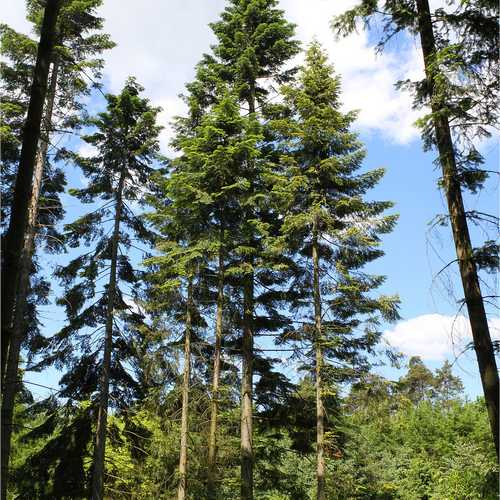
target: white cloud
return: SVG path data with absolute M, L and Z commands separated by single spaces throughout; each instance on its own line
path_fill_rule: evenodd
M 194 66 L 215 41 L 207 23 L 217 20 L 226 3 L 222 0 L 201 1 L 197 0 L 172 0 L 165 2 L 154 0 L 105 0 L 99 14 L 105 18 L 104 31 L 109 33 L 118 46 L 105 54 L 105 78 L 112 92 L 118 92 L 129 75 L 136 76 L 153 103 L 164 108 L 159 120 L 166 128 L 161 137 L 163 151 L 171 153 L 167 145 L 172 133 L 169 125 L 173 117 L 186 109 L 177 95 L 184 91 L 184 85 L 194 77 Z M 311 0 L 307 1 L 281 0 L 280 4 L 287 18 L 297 25 L 297 36 L 305 46 L 315 38 L 326 48 L 336 69 L 342 75 L 345 109 L 360 109 L 357 128 L 399 143 L 406 143 L 417 137 L 418 133 L 413 124 L 417 116 L 411 109 L 411 97 L 393 89 L 397 80 L 421 73 L 421 60 L 415 47 L 399 47 L 396 55 L 392 52 L 376 56 L 364 30 L 345 39 L 336 42 L 329 24 L 333 16 L 353 6 L 356 0 Z M 30 27 L 24 19 L 24 4 L 18 0 L 4 0 L 4 20 L 16 29 L 26 32 Z
M 79 155 L 84 157 L 89 158 L 96 154 L 97 152 L 97 148 L 91 144 L 90 144 L 86 142 L 81 142 L 79 147 L 78 149 L 78 153 Z
M 182 100 L 177 96 L 185 91 L 185 84 L 194 78 L 195 72 L 194 68 L 201 58 L 203 53 L 210 51 L 210 46 L 215 40 L 207 23 L 216 21 L 224 5 L 223 0 L 213 0 L 209 2 L 194 0 L 172 0 L 165 2 L 154 0 L 129 1 L 117 0 L 106 0 L 100 10 L 100 14 L 105 20 L 104 31 L 110 34 L 117 46 L 106 54 L 104 76 L 108 81 L 111 92 L 119 92 L 127 76 L 135 76 L 145 88 L 145 92 L 154 105 L 163 107 L 158 121 L 165 127 L 160 136 L 162 150 L 171 155 L 173 152 L 168 145 L 172 135 L 170 124 L 174 116 L 184 113 L 186 108 Z
M 408 356 L 419 356 L 425 360 L 438 361 L 459 355 L 472 339 L 469 320 L 463 316 L 450 316 L 438 314 L 427 314 L 399 322 L 390 330 L 386 330 L 383 335 L 384 340 Z M 500 318 L 494 318 L 489 321 L 491 335 L 493 339 L 500 339 Z
M 342 83 L 344 108 L 348 110 L 357 109 L 359 113 L 356 127 L 364 131 L 379 134 L 384 138 L 399 143 L 407 143 L 419 136 L 419 132 L 413 125 L 419 114 L 411 109 L 412 100 L 410 95 L 396 90 L 393 85 L 399 80 L 410 78 L 419 78 L 423 73 L 423 64 L 416 46 L 400 46 L 396 56 L 394 52 L 386 52 L 377 55 L 368 40 L 368 34 L 362 30 L 341 40 L 335 40 L 330 25 L 331 19 L 359 2 L 355 0 L 345 0 L 333 2 L 329 0 L 310 0 L 306 3 L 293 0 L 281 0 L 281 4 L 285 11 L 288 19 L 297 24 L 297 34 L 305 46 L 314 39 L 318 40 L 328 52 L 330 60 L 342 78 Z

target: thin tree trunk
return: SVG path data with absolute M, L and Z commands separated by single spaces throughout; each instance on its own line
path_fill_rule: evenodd
M 216 496 L 215 481 L 216 472 L 217 438 L 216 440 L 217 432 L 218 406 L 221 359 L 221 351 L 223 318 L 224 296 L 224 268 L 223 253 L 222 248 L 219 251 L 218 276 L 218 289 L 216 311 L 215 344 L 213 372 L 211 410 L 208 460 L 208 498 L 213 500 Z
M 316 414 L 317 436 L 317 469 L 316 473 L 317 479 L 317 500 L 325 500 L 326 496 L 325 489 L 326 484 L 325 475 L 324 444 L 324 424 L 325 414 L 322 397 L 322 383 L 321 370 L 323 362 L 322 345 L 321 346 L 322 335 L 321 312 L 321 297 L 319 267 L 318 240 L 318 221 L 316 216 L 313 223 L 312 253 L 313 267 L 313 294 L 314 302 L 315 334 L 315 342 L 316 366 L 315 370 L 316 378 Z
M 252 407 L 253 389 L 253 310 L 254 306 L 253 299 L 253 273 L 251 278 L 246 278 L 244 290 L 243 345 L 242 344 L 243 355 L 242 366 L 241 411 L 241 496 L 242 500 L 253 500 L 253 437 Z
M 17 393 L 20 388 L 18 381 L 18 370 L 20 349 L 25 336 L 26 326 L 25 316 L 27 308 L 27 299 L 29 288 L 37 220 L 39 199 L 50 133 L 52 126 L 52 116 L 57 84 L 58 62 L 54 60 L 50 87 L 47 97 L 46 108 L 44 116 L 44 134 L 40 138 L 34 173 L 32 195 L 29 203 L 28 222 L 21 256 L 19 282 L 16 297 L 12 332 L 5 376 L 2 384 L 3 388 L 1 452 L 2 469 L 1 482 L 1 499 L 6 498 L 8 482 L 8 471 L 10 455 L 14 404 Z
M 125 167 L 121 171 L 117 189 L 113 235 L 112 241 L 110 275 L 108 286 L 108 295 L 103 358 L 100 380 L 100 391 L 96 435 L 93 459 L 92 486 L 92 500 L 102 500 L 104 493 L 105 455 L 105 451 L 107 424 L 107 419 L 109 400 L 109 382 L 112 357 L 113 329 L 114 310 L 116 291 L 117 260 L 118 254 L 120 225 L 123 206 L 123 191 L 125 183 L 126 173 Z
M 180 447 L 179 470 L 179 479 L 177 497 L 178 500 L 185 500 L 187 493 L 187 473 L 188 451 L 188 415 L 190 374 L 191 362 L 191 340 L 192 320 L 191 316 L 192 306 L 192 284 L 191 278 L 188 285 L 187 296 L 186 321 L 184 352 L 184 365 L 183 374 L 182 397 L 182 407 L 181 424 Z
M 253 464 L 254 460 L 253 447 L 253 423 L 252 419 L 253 411 L 253 346 L 254 342 L 253 338 L 254 332 L 254 274 L 253 270 L 249 275 L 245 277 L 243 289 L 243 309 L 244 307 L 243 321 L 242 370 L 241 394 L 241 500 L 253 500 Z M 255 82 L 251 82 L 250 96 L 248 100 L 249 112 L 251 116 L 255 113 Z M 249 258 L 249 265 L 253 267 L 253 258 Z
M 2 253 L 1 316 L 1 328 L 2 332 L 1 347 L 1 371 L 3 377 L 11 336 L 11 331 L 14 315 L 15 300 L 19 282 L 20 266 L 28 221 L 30 200 L 32 199 L 33 179 L 44 104 L 47 91 L 49 70 L 56 34 L 56 24 L 60 6 L 60 0 L 48 0 L 45 9 L 33 78 L 28 109 L 23 132 L 23 140 L 20 159 L 13 196 L 9 225 L 6 235 Z
M 460 183 L 458 179 L 455 155 L 448 118 L 443 113 L 445 104 L 440 97 L 435 95 L 434 83 L 438 70 L 433 63 L 436 49 L 428 0 L 417 0 L 419 29 L 425 68 L 431 99 L 431 106 L 440 162 L 442 169 L 444 190 L 447 200 L 451 224 L 470 323 L 490 424 L 498 459 L 499 451 L 499 377 L 486 314 L 472 248 L 463 201 Z

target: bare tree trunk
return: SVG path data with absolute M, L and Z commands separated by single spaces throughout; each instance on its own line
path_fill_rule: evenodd
M 243 346 L 241 401 L 241 496 L 242 500 L 253 500 L 253 437 L 252 407 L 253 391 L 253 311 L 254 307 L 253 298 L 253 273 L 250 278 L 246 278 L 244 289 Z
M 8 350 L 11 338 L 16 294 L 19 284 L 20 266 L 26 234 L 33 187 L 33 175 L 35 167 L 44 104 L 47 91 L 49 70 L 56 34 L 56 24 L 60 7 L 60 0 L 48 0 L 45 9 L 33 78 L 28 109 L 23 132 L 23 140 L 19 165 L 14 191 L 8 230 L 6 234 L 2 255 L 1 314 L 1 327 L 2 331 L 1 348 L 1 372 L 4 377 Z
M 454 150 L 448 118 L 443 112 L 445 105 L 440 96 L 436 96 L 434 83 L 439 71 L 433 63 L 436 49 L 428 0 L 417 0 L 419 29 L 425 68 L 431 99 L 431 106 L 440 162 L 442 169 L 444 189 L 447 201 L 460 272 L 472 333 L 490 424 L 498 458 L 499 450 L 499 379 L 497 367 L 481 290 L 466 218 L 460 183 L 458 177 Z
M 216 496 L 216 491 L 215 487 L 217 444 L 216 439 L 217 431 L 218 406 L 220 373 L 221 365 L 221 351 L 223 318 L 224 296 L 224 265 L 222 247 L 219 251 L 218 278 L 218 290 L 216 310 L 215 344 L 213 372 L 211 410 L 208 461 L 208 498 L 213 500 Z
M 119 244 L 120 224 L 122 215 L 123 203 L 123 191 L 125 183 L 126 173 L 125 167 L 121 171 L 117 190 L 113 233 L 112 241 L 110 275 L 108 286 L 108 295 L 103 358 L 100 380 L 100 389 L 97 425 L 93 459 L 92 478 L 92 500 L 102 500 L 104 495 L 105 455 L 105 451 L 107 424 L 107 418 L 109 402 L 109 382 L 112 357 L 113 329 L 114 310 L 116 295 L 117 269 L 117 261 Z
M 316 473 L 317 479 L 317 500 L 325 500 L 326 496 L 325 488 L 326 484 L 325 473 L 324 446 L 324 424 L 325 414 L 322 397 L 322 375 L 321 371 L 323 362 L 322 345 L 321 295 L 319 271 L 318 236 L 318 221 L 316 215 L 313 225 L 312 251 L 313 269 L 313 294 L 314 302 L 315 334 L 316 367 L 315 371 L 316 379 L 316 414 L 317 436 L 317 469 Z
M 181 424 L 180 447 L 179 470 L 179 480 L 177 496 L 177 500 L 185 500 L 187 493 L 187 474 L 188 446 L 187 442 L 188 438 L 189 394 L 191 359 L 191 341 L 192 319 L 191 315 L 192 307 L 192 284 L 191 277 L 188 285 L 187 298 L 185 339 L 184 348 L 184 365 L 183 374 L 182 397 L 182 407 Z
M 27 298 L 29 290 L 30 278 L 38 212 L 39 198 L 42 182 L 46 157 L 52 125 L 52 116 L 57 84 L 58 62 L 54 61 L 52 71 L 50 88 L 47 96 L 46 109 L 44 115 L 44 133 L 40 138 L 34 172 L 32 194 L 29 204 L 28 219 L 24 242 L 20 262 L 19 284 L 17 289 L 10 347 L 8 351 L 8 357 L 5 377 L 2 383 L 3 389 L 2 414 L 1 459 L 2 463 L 1 490 L 1 499 L 6 498 L 11 442 L 15 398 L 21 385 L 18 381 L 18 370 L 20 349 L 25 336 L 26 326 L 25 316 L 27 308 Z
M 240 473 L 241 485 L 241 500 L 253 500 L 253 464 L 254 460 L 253 447 L 253 347 L 254 342 L 253 338 L 254 334 L 254 275 L 253 271 L 244 279 L 243 292 L 243 334 L 242 359 L 241 404 L 241 459 L 241 469 Z M 250 95 L 248 99 L 249 115 L 255 114 L 255 82 L 250 82 Z M 248 263 L 253 269 L 253 258 L 249 258 Z M 254 243 L 250 241 L 250 247 Z M 253 216 L 249 213 L 249 217 Z

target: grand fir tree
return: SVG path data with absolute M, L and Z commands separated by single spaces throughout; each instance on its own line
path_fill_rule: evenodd
M 366 264 L 383 255 L 380 246 L 380 235 L 393 229 L 397 216 L 382 213 L 393 205 L 389 202 L 365 201 L 364 196 L 382 177 L 383 169 L 360 172 L 365 152 L 355 133 L 350 130 L 356 114 L 340 112 L 340 79 L 334 73 L 319 45 L 314 42 L 307 51 L 305 65 L 300 72 L 297 84 L 282 87 L 285 115 L 273 123 L 282 140 L 282 163 L 288 167 L 275 187 L 276 196 L 283 201 L 284 219 L 282 229 L 284 240 L 296 259 L 295 276 L 290 286 L 297 292 L 291 304 L 291 313 L 301 326 L 285 331 L 282 339 L 300 343 L 306 358 L 303 367 L 311 371 L 315 380 L 316 410 L 317 499 L 323 500 L 335 494 L 334 484 L 327 488 L 325 456 L 338 445 L 335 441 L 334 414 L 325 412 L 325 402 L 335 396 L 339 384 L 354 380 L 370 369 L 368 354 L 372 354 L 382 331 L 378 329 L 381 320 L 397 319 L 397 298 L 386 296 L 373 297 L 373 293 L 384 281 L 384 277 L 368 274 L 362 270 Z
M 142 87 L 131 77 L 119 95 L 106 95 L 108 109 L 87 122 L 96 128 L 95 133 L 84 136 L 85 141 L 97 151 L 93 156 L 84 157 L 72 152 L 67 154 L 83 171 L 88 182 L 86 187 L 70 191 L 83 203 L 92 203 L 92 210 L 66 226 L 67 244 L 74 249 L 83 244 L 91 249 L 70 261 L 68 265 L 57 269 L 56 274 L 64 284 L 65 294 L 57 301 L 66 308 L 68 325 L 50 339 L 50 354 L 44 364 L 54 363 L 69 367 L 61 382 L 63 388 L 60 395 L 68 398 L 68 405 L 79 401 L 92 400 L 90 410 L 95 411 L 96 430 L 92 466 L 92 498 L 102 499 L 104 494 L 105 452 L 108 410 L 110 406 L 127 407 L 141 394 L 140 384 L 127 367 L 135 366 L 137 339 L 142 316 L 134 304 L 141 279 L 141 271 L 135 268 L 132 260 L 133 250 L 140 242 L 149 243 L 151 236 L 140 217 L 134 213 L 134 208 L 142 202 L 148 191 L 148 182 L 153 170 L 153 163 L 158 157 L 158 135 L 161 128 L 155 123 L 159 108 L 152 107 L 147 99 L 140 96 Z
M 493 438 L 498 456 L 499 450 L 499 397 L 500 389 L 497 365 L 478 273 L 481 269 L 498 271 L 498 244 L 490 239 L 474 249 L 469 232 L 468 219 L 481 225 L 485 222 L 496 232 L 498 224 L 497 217 L 464 208 L 463 191 L 476 192 L 483 187 L 489 171 L 483 167 L 484 160 L 477 147 L 477 140 L 491 135 L 491 127 L 498 127 L 498 29 L 498 4 L 488 0 L 477 2 L 449 2 L 446 7 L 431 11 L 428 0 L 409 0 L 385 3 L 382 7 L 378 1 L 361 1 L 357 6 L 334 19 L 333 28 L 337 34 L 346 35 L 355 30 L 357 21 L 381 23 L 383 33 L 377 48 L 382 49 L 386 43 L 399 33 L 406 32 L 419 38 L 426 76 L 419 82 L 398 82 L 404 87 L 411 89 L 416 107 L 428 106 L 429 112 L 419 121 L 425 148 L 435 148 L 438 152 L 438 160 L 442 173 L 440 184 L 447 201 L 448 213 L 445 219 L 451 226 L 468 315 Z
M 159 255 L 149 258 L 146 263 L 150 266 L 149 282 L 150 286 L 148 308 L 151 313 L 168 318 L 172 331 L 176 325 L 180 331 L 181 340 L 171 342 L 183 346 L 182 377 L 180 384 L 181 416 L 177 492 L 177 500 L 183 500 L 188 497 L 188 455 L 190 392 L 192 373 L 192 344 L 200 340 L 194 335 L 197 325 L 196 318 L 201 318 L 195 303 L 199 297 L 199 283 L 206 260 L 205 255 L 207 253 L 202 236 L 205 222 L 202 206 L 191 203 L 192 185 L 189 178 L 190 163 L 182 157 L 173 161 L 168 176 L 156 175 L 157 191 L 160 197 L 150 197 L 150 203 L 156 210 L 148 216 L 159 234 L 155 245 Z M 190 129 L 185 127 L 188 134 Z
M 221 20 L 211 25 L 218 42 L 213 46 L 214 58 L 205 58 L 219 78 L 231 84 L 238 96 L 243 112 L 255 116 L 257 120 L 263 115 L 258 106 L 264 104 L 269 95 L 269 88 L 273 83 L 282 83 L 290 77 L 290 73 L 284 70 L 284 64 L 298 52 L 298 42 L 292 39 L 294 32 L 294 26 L 285 20 L 282 11 L 278 9 L 276 0 L 231 0 L 221 16 Z M 261 182 L 262 178 L 260 169 L 266 164 L 262 155 L 244 160 L 246 171 L 243 176 L 248 182 L 252 201 L 246 205 L 245 224 L 241 229 L 241 234 L 246 238 L 244 259 L 245 271 L 242 275 L 243 319 L 241 402 L 241 498 L 246 499 L 253 499 L 253 471 L 254 455 L 252 441 L 253 358 L 255 325 L 255 260 L 259 252 L 260 238 L 255 232 L 263 218 L 259 211 L 259 202 L 269 187 L 264 187 Z
M 45 7 L 40 33 L 40 40 L 37 48 L 36 61 L 32 75 L 27 112 L 24 122 L 18 168 L 16 174 L 10 212 L 9 225 L 5 235 L 2 247 L 2 287 L 1 308 L 2 312 L 1 325 L 2 329 L 1 352 L 2 378 L 5 371 L 6 360 L 12 333 L 11 329 L 14 315 L 16 293 L 18 288 L 21 261 L 29 250 L 24 246 L 29 214 L 29 208 L 33 186 L 32 182 L 43 116 L 43 109 L 47 92 L 50 66 L 53 54 L 56 37 L 56 26 L 62 0 L 49 0 Z
M 201 220 L 195 231 L 191 230 L 190 252 L 204 255 L 204 280 L 207 291 L 205 302 L 215 309 L 213 360 L 211 387 L 210 426 L 208 438 L 207 491 L 209 498 L 216 498 L 216 465 L 218 405 L 220 395 L 219 386 L 221 374 L 223 341 L 228 344 L 227 330 L 223 340 L 223 319 L 229 309 L 226 293 L 233 293 L 237 298 L 238 278 L 246 268 L 240 256 L 245 254 L 246 242 L 241 239 L 241 229 L 245 224 L 245 206 L 251 198 L 250 184 L 246 177 L 245 162 L 259 156 L 258 141 L 262 139 L 254 115 L 241 116 L 236 95 L 230 93 L 226 87 L 222 86 L 213 96 L 215 102 L 211 108 L 206 110 L 196 126 L 187 128 L 180 127 L 174 143 L 182 153 L 182 157 L 170 179 L 172 186 L 169 191 L 174 203 L 183 207 L 184 227 L 187 222 L 186 211 Z
M 27 316 L 27 310 L 36 311 L 31 292 L 34 288 L 29 281 L 41 280 L 33 274 L 36 269 L 35 247 L 45 247 L 49 252 L 60 251 L 63 247 L 63 239 L 54 225 L 64 215 L 58 195 L 65 187 L 65 174 L 57 164 L 57 148 L 48 147 L 57 135 L 60 139 L 78 127 L 83 109 L 80 99 L 89 92 L 99 78 L 102 61 L 96 56 L 113 45 L 108 36 L 99 32 L 102 27 L 103 20 L 95 15 L 95 10 L 100 4 L 100 0 L 87 0 L 83 2 L 68 1 L 61 6 L 55 29 L 56 37 L 50 60 L 50 77 L 45 99 L 41 129 L 34 165 L 31 196 L 21 258 L 18 268 L 19 273 L 15 296 L 14 312 L 10 329 L 10 343 L 5 371 L 2 375 L 4 384 L 2 445 L 2 460 L 6 467 L 8 463 L 12 425 L 12 413 L 14 400 L 19 388 L 17 378 L 20 350 L 23 342 L 31 349 L 30 358 L 36 353 L 36 347 L 44 344 L 41 335 L 34 336 L 33 328 L 37 323 L 36 316 Z M 26 36 L 16 32 L 7 26 L 2 26 L 2 48 L 6 59 L 2 64 L 3 81 L 2 90 L 3 97 L 2 108 L 7 111 L 8 118 L 2 130 L 2 137 L 5 141 L 7 153 L 2 160 L 4 202 L 7 206 L 3 216 L 8 217 L 10 203 L 20 155 L 21 132 L 27 109 L 29 94 L 29 82 L 34 70 L 37 43 Z M 40 31 L 44 10 L 38 1 L 27 1 L 28 18 L 34 25 L 36 32 Z

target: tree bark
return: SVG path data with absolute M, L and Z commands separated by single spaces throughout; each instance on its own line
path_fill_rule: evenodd
M 15 184 L 9 224 L 2 251 L 1 320 L 2 339 L 1 344 L 1 371 L 3 377 L 10 342 L 16 295 L 19 284 L 20 266 L 28 221 L 30 200 L 32 199 L 33 179 L 44 104 L 47 91 L 49 70 L 56 34 L 56 24 L 60 7 L 61 0 L 47 0 L 42 25 L 27 114 L 23 132 L 23 139 L 20 160 Z
M 181 431 L 180 440 L 179 477 L 177 500 L 185 500 L 187 493 L 187 472 L 188 450 L 187 439 L 188 441 L 189 391 L 191 360 L 191 355 L 192 305 L 192 283 L 190 278 L 187 294 L 186 323 L 184 350 L 184 367 L 183 374 L 182 397 Z
M 241 401 L 241 500 L 253 500 L 253 464 L 254 460 L 253 449 L 253 371 L 254 317 L 254 285 L 253 258 L 249 257 L 247 263 L 252 267 L 252 271 L 244 278 L 243 293 L 243 329 L 242 362 Z M 255 82 L 250 82 L 250 95 L 248 99 L 249 115 L 255 114 Z M 250 238 L 250 247 L 254 241 Z M 249 214 L 249 218 L 254 215 Z
M 448 119 L 444 111 L 446 104 L 440 96 L 436 95 L 434 83 L 439 71 L 434 64 L 436 48 L 428 0 L 417 0 L 419 30 L 426 74 L 430 95 L 434 126 L 443 178 L 443 183 L 449 211 L 450 219 L 467 309 L 470 322 L 475 350 L 492 433 L 498 458 L 499 453 L 499 379 L 497 367 L 481 290 L 466 218 L 460 183 L 458 178 L 454 148 Z
M 216 310 L 215 343 L 213 372 L 211 410 L 208 457 L 208 499 L 216 499 L 216 494 L 215 482 L 216 476 L 217 434 L 218 403 L 221 360 L 222 331 L 223 323 L 224 293 L 224 264 L 222 248 L 219 251 L 218 276 L 218 289 Z
M 54 61 L 52 71 L 50 88 L 47 96 L 46 109 L 44 115 L 44 130 L 45 134 L 40 136 L 39 144 L 34 171 L 32 195 L 29 202 L 28 221 L 19 266 L 20 270 L 19 281 L 16 295 L 12 333 L 8 355 L 5 377 L 2 383 L 3 390 L 2 413 L 1 459 L 2 463 L 1 488 L 1 499 L 6 498 L 8 482 L 8 471 L 10 456 L 12 427 L 15 398 L 20 387 L 18 380 L 18 370 L 20 349 L 25 336 L 26 326 L 25 316 L 27 308 L 27 300 L 29 288 L 38 212 L 39 197 L 42 184 L 45 162 L 49 141 L 49 137 L 52 126 L 52 116 L 57 84 L 58 68 L 58 62 Z
M 317 469 L 316 473 L 317 479 L 317 500 L 325 500 L 326 496 L 325 488 L 326 484 L 325 475 L 324 444 L 324 426 L 325 414 L 322 396 L 322 375 L 321 371 L 323 362 L 322 343 L 321 299 L 319 261 L 318 244 L 318 220 L 316 215 L 313 224 L 312 247 L 313 273 L 313 295 L 314 307 L 315 329 L 315 354 L 316 358 L 315 377 L 316 401 L 317 449 Z
M 241 496 L 242 500 L 253 500 L 253 424 L 252 420 L 253 406 L 253 312 L 254 305 L 253 298 L 253 272 L 251 278 L 246 278 L 244 289 L 243 346 L 241 401 Z
M 92 500 L 102 500 L 104 495 L 105 451 L 107 424 L 107 419 L 109 400 L 109 382 L 112 357 L 113 330 L 114 308 L 116 295 L 117 269 L 117 262 L 119 243 L 120 225 L 123 206 L 123 192 L 126 176 L 126 170 L 124 167 L 121 172 L 117 189 L 113 235 L 112 241 L 110 275 L 108 286 L 108 295 L 103 358 L 100 380 L 100 391 L 97 424 L 96 435 L 93 459 L 92 488 Z

